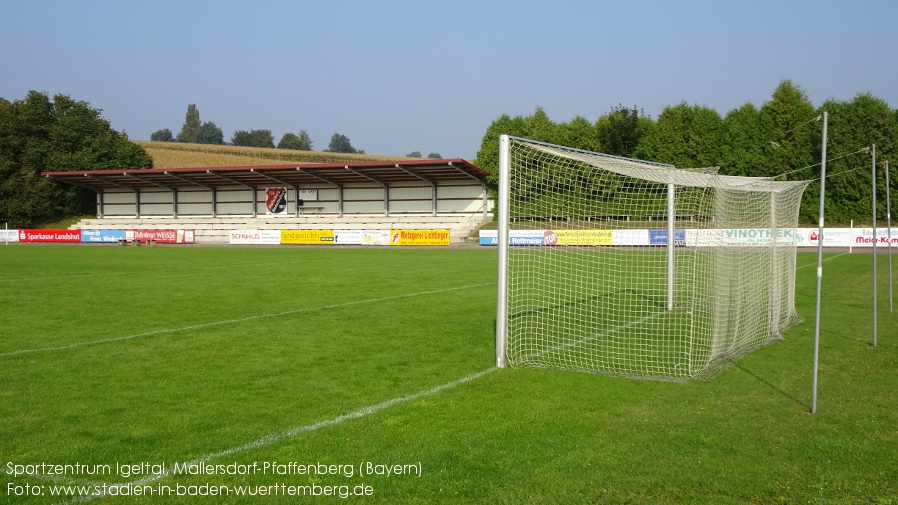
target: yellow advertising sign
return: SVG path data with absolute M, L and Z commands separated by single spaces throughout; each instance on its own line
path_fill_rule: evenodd
M 334 242 L 334 230 L 281 230 L 281 244 L 304 245 L 332 245 Z
M 593 245 L 609 246 L 612 245 L 612 230 L 553 230 L 557 237 L 556 245 L 570 246 Z
M 449 246 L 449 230 L 390 230 L 390 245 L 403 246 Z

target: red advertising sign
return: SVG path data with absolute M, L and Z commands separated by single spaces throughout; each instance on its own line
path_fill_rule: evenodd
M 19 242 L 58 242 L 81 243 L 81 230 L 32 230 L 24 229 L 19 231 Z
M 152 240 L 157 243 L 164 244 L 190 244 L 195 243 L 195 235 L 194 230 L 177 230 L 171 229 L 169 230 L 125 230 L 125 234 L 126 240 L 131 241 L 137 240 L 143 242 Z

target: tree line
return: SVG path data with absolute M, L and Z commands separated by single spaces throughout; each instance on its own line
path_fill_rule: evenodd
M 55 171 L 153 167 L 153 160 L 141 146 L 130 141 L 127 135 L 113 130 L 108 121 L 102 118 L 100 110 L 91 108 L 87 102 L 74 100 L 66 95 L 57 94 L 51 99 L 47 94 L 31 91 L 24 99 L 11 102 L 0 97 L 0 221 L 13 228 L 32 228 L 67 217 L 89 214 L 96 212 L 96 197 L 93 191 L 59 183 L 41 176 L 41 171 Z
M 789 80 L 783 80 L 776 88 L 771 98 L 759 107 L 749 102 L 723 116 L 713 109 L 684 102 L 666 107 L 656 119 L 646 116 L 636 107 L 616 106 L 593 122 L 579 115 L 565 123 L 555 123 L 540 106 L 529 116 L 499 116 L 487 129 L 474 164 L 491 174 L 487 184 L 496 189 L 498 170 L 498 136 L 505 134 L 591 151 L 675 165 L 679 168 L 719 167 L 722 175 L 774 177 L 778 180 L 812 180 L 801 203 L 800 220 L 805 223 L 816 223 L 819 212 L 819 181 L 821 170 L 822 127 L 820 119 L 824 111 L 828 112 L 828 137 L 826 197 L 826 220 L 828 224 L 869 223 L 872 219 L 872 163 L 868 148 L 875 143 L 877 164 L 877 215 L 882 219 L 886 214 L 884 165 L 893 157 L 898 141 L 898 110 L 893 110 L 882 100 L 867 93 L 858 94 L 852 101 L 827 100 L 819 107 L 814 107 L 803 90 Z M 890 190 L 893 195 L 898 185 L 894 163 L 890 163 Z
M 829 113 L 826 218 L 828 224 L 869 223 L 871 219 L 871 158 L 867 149 L 875 143 L 878 164 L 877 193 L 885 195 L 884 164 L 892 159 L 898 143 L 898 112 L 870 93 L 859 94 L 849 101 L 828 100 L 815 109 L 802 89 L 787 80 L 780 83 L 769 100 L 758 107 L 749 102 L 723 116 L 711 108 L 682 102 L 665 108 L 656 119 L 644 115 L 638 108 L 619 105 L 592 122 L 579 115 L 567 123 L 556 123 L 538 106 L 531 116 L 500 116 L 487 128 L 474 164 L 490 173 L 486 184 L 495 190 L 498 167 L 498 136 L 506 134 L 597 152 L 672 164 L 680 168 L 719 166 L 721 174 L 813 181 L 805 192 L 800 218 L 805 223 L 817 222 L 822 135 L 819 119 L 824 111 Z M 124 133 L 114 131 L 99 109 L 65 95 L 30 91 L 24 99 L 12 101 L 0 98 L 0 220 L 13 228 L 28 228 L 95 211 L 95 194 L 89 190 L 60 184 L 40 176 L 41 171 L 55 171 L 153 167 L 153 159 Z M 217 142 L 223 137 L 214 122 L 201 123 L 195 105 L 191 105 L 179 136 L 156 140 Z M 240 145 L 274 144 L 270 130 L 236 131 L 231 142 Z M 284 134 L 278 148 L 312 148 L 311 142 L 304 130 L 296 134 Z M 335 133 L 328 150 L 335 152 L 356 152 L 347 137 Z M 898 188 L 898 170 L 890 163 L 891 194 Z M 877 198 L 877 216 L 885 216 L 886 198 Z M 421 157 L 417 150 L 407 156 Z
M 199 111 L 195 104 L 189 104 L 187 110 L 183 126 L 177 136 L 173 135 L 172 130 L 165 128 L 153 132 L 150 137 L 150 141 L 196 143 L 221 145 L 225 144 L 223 131 L 212 121 L 201 122 Z M 284 134 L 276 146 L 272 132 L 268 129 L 235 130 L 228 144 L 236 146 L 301 150 L 309 151 L 313 150 L 313 143 L 310 136 L 306 130 L 300 130 L 298 134 L 290 132 Z M 366 153 L 353 147 L 349 138 L 343 134 L 335 133 L 331 138 L 327 151 L 341 153 Z
M 195 104 L 189 104 L 187 110 L 184 123 L 178 135 L 174 135 L 171 129 L 165 128 L 153 132 L 150 137 L 150 141 L 192 143 L 225 145 L 224 132 L 212 121 L 201 122 L 199 111 Z M 308 132 L 304 128 L 297 133 L 286 132 L 275 146 L 273 132 L 268 129 L 236 130 L 227 144 L 236 146 L 285 149 L 313 151 L 313 142 Z M 345 135 L 336 132 L 331 138 L 326 152 L 366 154 L 364 150 L 359 150 L 352 146 L 350 139 Z M 413 151 L 405 156 L 420 158 L 426 157 L 419 151 Z M 429 153 L 426 158 L 441 158 L 440 153 Z

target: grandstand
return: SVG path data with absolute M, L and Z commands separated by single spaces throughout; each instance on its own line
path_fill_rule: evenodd
M 97 217 L 83 220 L 75 225 L 74 229 L 149 229 L 170 228 L 195 230 L 196 243 L 228 243 L 229 230 L 294 230 L 345 229 L 370 230 L 449 229 L 451 243 L 462 243 L 485 221 L 492 218 L 490 198 L 484 183 L 487 173 L 463 159 L 405 159 L 400 161 L 224 167 L 44 172 L 43 176 L 65 183 L 90 189 L 97 194 Z

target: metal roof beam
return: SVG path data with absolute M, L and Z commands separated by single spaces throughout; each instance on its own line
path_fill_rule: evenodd
M 406 167 L 400 164 L 396 164 L 395 167 L 396 168 L 415 177 L 431 184 L 435 186 L 438 183 L 432 179 L 422 175 L 413 170 Z
M 206 170 L 206 173 L 215 176 L 233 183 L 237 185 L 246 187 L 255 190 L 255 186 L 251 185 L 228 176 L 226 176 L 213 170 Z
M 353 168 L 348 165 L 345 165 L 344 168 L 349 171 L 355 174 L 387 187 L 389 183 L 378 178 L 360 171 Z
M 51 175 L 46 175 L 45 177 L 56 181 L 80 187 L 98 192 L 102 191 L 102 188 L 98 188 L 96 185 L 92 185 L 87 183 L 83 183 L 75 181 L 69 179 Z
M 175 174 L 168 171 L 163 171 L 164 174 L 171 177 L 181 180 L 190 184 L 196 185 L 207 189 L 214 190 L 215 186 L 210 185 L 206 184 L 200 182 L 181 175 Z
M 329 178 L 313 172 L 306 168 L 300 167 L 296 167 L 296 171 L 300 172 L 325 182 L 339 187 L 343 184 Z
M 153 185 L 167 189 L 171 191 L 176 191 L 175 187 L 167 185 L 154 181 L 132 174 L 128 173 L 124 173 L 125 176 L 144 182 L 148 184 Z
M 95 175 L 91 174 L 84 174 L 86 178 L 91 179 L 122 188 L 128 190 L 135 192 L 135 193 L 139 191 L 139 188 L 132 186 L 127 185 Z
M 263 171 L 259 171 L 254 168 L 249 171 L 256 174 L 257 174 L 265 178 L 270 179 L 281 184 L 287 185 L 292 187 L 297 190 L 298 184 L 294 183 L 264 172 Z
M 452 162 L 448 162 L 446 166 L 453 168 L 458 171 L 467 176 L 482 183 L 483 181 L 479 178 L 472 174 L 464 170 L 460 167 L 456 165 Z

